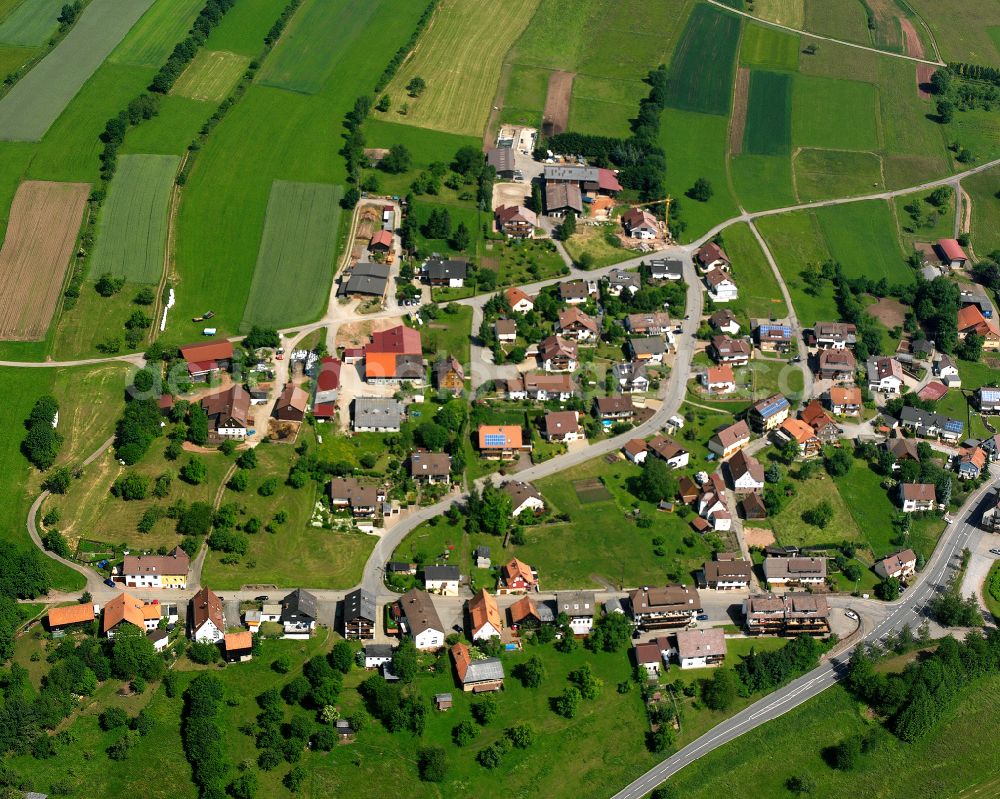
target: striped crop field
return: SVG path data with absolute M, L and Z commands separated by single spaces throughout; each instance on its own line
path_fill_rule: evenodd
M 173 49 L 185 36 L 204 4 L 204 0 L 157 0 L 109 57 L 109 62 L 154 67 L 160 67 L 169 56 Z
M 0 102 L 0 140 L 39 141 L 109 54 L 150 6 L 154 0 L 92 0 L 65 39 L 16 84 Z
M 740 31 L 741 18 L 707 5 L 698 5 L 691 15 L 670 65 L 668 105 L 675 109 L 723 115 L 729 112 L 734 72 L 734 62 Z
M 218 102 L 224 99 L 234 86 L 249 63 L 249 59 L 244 56 L 222 51 L 200 51 L 174 84 L 171 93 L 180 96 L 192 99 Z
M 0 21 L 0 44 L 11 46 L 36 47 L 44 45 L 58 28 L 58 18 L 65 0 L 24 0 Z
M 461 134 L 482 136 L 498 85 L 503 58 L 526 26 L 539 4 L 539 0 L 510 0 L 505 3 L 485 3 L 480 0 L 442 0 L 411 58 L 406 61 L 386 90 L 392 101 L 391 110 L 383 117 L 387 120 Z M 426 88 L 418 97 L 409 97 L 406 85 L 417 76 L 425 80 Z M 408 106 L 406 114 L 402 114 L 403 103 Z
M 170 196 L 180 158 L 170 155 L 125 155 L 121 158 L 99 221 L 96 247 L 91 268 L 91 275 L 110 273 L 134 283 L 158 283 L 163 271 Z
M 329 288 L 332 280 L 343 189 L 337 185 L 275 181 L 269 194 L 264 230 L 241 328 L 245 330 L 254 324 L 280 326 L 307 321 L 319 315 L 326 306 Z
M 751 70 L 746 123 L 742 152 L 759 155 L 777 155 L 786 154 L 790 151 L 791 135 L 791 113 L 792 75 L 788 73 L 759 70 Z

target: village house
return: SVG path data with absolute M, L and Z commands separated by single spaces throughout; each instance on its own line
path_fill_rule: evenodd
M 924 437 L 935 438 L 951 442 L 957 442 L 961 437 L 964 430 L 964 424 L 961 420 L 910 406 L 904 406 L 900 413 L 899 422 L 902 427 L 910 429 L 917 435 Z
M 901 363 L 892 357 L 871 357 L 867 362 L 868 387 L 870 391 L 891 394 L 899 393 L 903 384 L 903 371 Z
M 812 332 L 812 337 L 816 347 L 822 350 L 828 349 L 839 350 L 854 346 L 856 342 L 856 324 L 841 322 L 816 322 Z
M 659 232 L 659 224 L 654 215 L 645 209 L 633 208 L 621 215 L 620 220 L 626 234 L 631 237 L 642 240 L 650 240 L 656 238 Z
M 721 665 L 726 657 L 726 644 L 724 630 L 717 628 L 686 630 L 675 632 L 677 657 L 681 669 L 702 668 Z
M 1000 388 L 993 386 L 984 386 L 976 390 L 975 395 L 975 402 L 980 411 L 986 414 L 995 414 L 1000 413 Z
M 654 313 L 636 313 L 627 315 L 625 319 L 625 327 L 628 332 L 641 336 L 656 335 L 663 335 L 672 332 L 674 326 L 667 313 L 658 312 Z
M 242 440 L 246 438 L 247 432 L 251 425 L 251 418 L 249 412 L 251 401 L 249 393 L 240 385 L 234 384 L 227 389 L 207 396 L 201 400 L 201 406 L 207 415 L 210 438 Z
M 704 586 L 709 589 L 720 590 L 748 590 L 752 581 L 752 565 L 747 561 L 743 560 L 740 553 L 718 552 L 713 560 L 704 562 L 703 568 Z
M 755 327 L 754 332 L 758 346 L 762 352 L 776 352 L 787 353 L 793 340 L 793 331 L 789 325 L 762 322 Z
M 690 453 L 674 440 L 662 435 L 657 435 L 646 444 L 647 449 L 665 462 L 674 469 L 685 468 L 689 464 Z
M 511 287 L 506 290 L 504 295 L 510 307 L 513 312 L 524 314 L 534 309 L 534 303 L 531 297 L 521 289 L 517 287 Z
M 700 269 L 704 271 L 717 268 L 723 271 L 729 271 L 731 264 L 730 260 L 724 249 L 714 242 L 709 242 L 698 250 L 695 257 L 697 263 Z
M 710 354 L 717 363 L 733 366 L 746 366 L 752 357 L 752 346 L 744 339 L 733 339 L 724 335 L 712 336 Z
M 393 384 L 400 383 L 421 384 L 424 379 L 424 370 L 420 334 L 417 330 L 401 325 L 384 331 L 379 331 L 371 333 L 371 342 L 366 346 L 364 363 L 365 379 L 369 384 Z
M 398 400 L 391 398 L 378 398 L 358 397 L 353 402 L 353 428 L 355 432 L 400 432 L 403 414 L 403 406 Z
M 415 648 L 421 651 L 436 650 L 444 645 L 446 632 L 429 594 L 414 587 L 406 592 L 396 603 L 396 615 L 400 622 L 403 632 L 413 639 Z
M 613 195 L 623 190 L 613 170 L 578 164 L 553 164 L 544 166 L 543 178 L 546 185 L 573 185 L 590 196 L 603 195 Z
M 378 613 L 375 595 L 364 589 L 356 589 L 345 596 L 343 605 L 342 626 L 344 639 L 359 640 L 373 640 L 377 623 Z
M 963 307 L 957 313 L 957 323 L 958 339 L 963 340 L 971 334 L 977 334 L 983 338 L 982 349 L 988 351 L 995 351 L 1000 349 L 1000 328 L 995 320 L 984 316 L 977 305 L 970 304 Z
M 639 393 L 647 391 L 650 385 L 646 370 L 645 364 L 639 361 L 633 361 L 613 364 L 611 373 L 615 383 L 621 393 Z
M 575 411 L 550 411 L 545 414 L 542 425 L 542 435 L 548 442 L 560 442 L 569 443 L 584 437 L 582 428 L 579 423 L 579 413 Z
M 830 444 L 839 440 L 842 431 L 826 412 L 818 400 L 812 400 L 804 407 L 800 413 L 801 420 L 812 428 L 817 438 L 824 444 Z
M 223 640 L 226 628 L 222 602 L 214 592 L 207 587 L 203 587 L 190 599 L 189 622 L 190 637 L 197 642 L 217 643 Z
M 239 662 L 246 662 L 252 659 L 253 635 L 250 631 L 239 631 L 241 632 L 225 633 L 223 641 L 223 654 L 225 661 L 230 663 Z
M 538 590 L 538 575 L 537 570 L 515 557 L 508 561 L 501 567 L 497 591 L 497 595 L 534 592 Z
M 678 482 L 678 497 L 683 504 L 690 505 L 696 502 L 700 493 L 700 490 L 696 483 L 688 476 L 682 476 Z
M 990 463 L 1000 460 L 1000 433 L 985 439 L 979 441 L 979 446 L 986 452 L 987 458 Z
M 702 381 L 704 386 L 709 393 L 723 394 L 730 393 L 736 389 L 735 376 L 732 367 L 729 363 L 724 363 L 718 366 L 709 367 L 702 375 Z
M 956 459 L 956 469 L 960 478 L 964 480 L 971 479 L 977 479 L 983 472 L 986 467 L 987 457 L 986 452 L 978 446 L 961 449 Z
M 449 392 L 457 396 L 465 389 L 465 378 L 464 369 L 457 359 L 451 355 L 436 362 L 432 369 L 434 385 L 438 390 Z
M 935 485 L 925 483 L 900 483 L 899 494 L 903 513 L 934 511 L 937 506 Z
M 786 418 L 775 432 L 776 439 L 781 442 L 795 442 L 799 456 L 803 458 L 813 457 L 821 452 L 822 443 L 811 426 L 799 419 Z
M 738 300 L 738 289 L 735 283 L 727 273 L 720 269 L 714 268 L 707 272 L 704 276 L 705 283 L 708 289 L 708 293 L 714 302 L 726 302 Z
M 710 315 L 708 320 L 711 327 L 721 332 L 730 336 L 736 336 L 739 332 L 741 327 L 734 314 L 731 310 L 727 308 L 717 310 Z
M 597 295 L 597 286 L 595 282 L 577 279 L 563 282 L 559 284 L 559 295 L 561 300 L 570 305 L 576 305 L 583 304 Z
M 904 582 L 916 573 L 917 558 L 912 549 L 906 549 L 889 555 L 875 563 L 873 567 L 876 574 L 883 579 L 895 578 Z
M 638 465 L 645 463 L 648 453 L 646 441 L 640 438 L 636 438 L 628 441 L 622 448 L 622 452 L 628 460 Z
M 726 464 L 733 490 L 738 493 L 754 492 L 763 490 L 765 480 L 763 467 L 755 457 L 744 451 L 740 451 L 727 461 Z
M 829 604 L 827 598 L 820 594 L 790 593 L 781 597 L 773 595 L 752 594 L 743 602 L 743 611 L 746 618 L 747 629 L 750 634 L 758 634 L 795 636 L 803 633 L 813 635 L 826 635 L 829 631 Z
M 758 432 L 765 432 L 774 430 L 782 424 L 788 417 L 790 409 L 790 405 L 787 399 L 780 393 L 771 396 L 751 406 L 748 416 L 751 427 Z
M 855 357 L 852 351 L 845 349 L 826 349 L 820 351 L 816 360 L 817 366 L 816 372 L 821 379 L 839 382 L 853 382 L 857 366 Z
M 970 291 L 968 290 L 961 290 L 959 300 L 963 306 L 972 304 L 978 307 L 983 316 L 988 319 L 995 317 L 995 309 L 992 300 L 983 291 L 979 290 Z
M 662 363 L 668 347 L 668 340 L 672 341 L 672 335 L 665 338 L 662 334 L 653 336 L 628 338 L 627 346 L 630 357 L 635 361 L 646 364 L 656 365 Z
M 509 480 L 501 486 L 501 490 L 508 494 L 511 498 L 511 516 L 518 517 L 522 512 L 529 511 L 533 513 L 542 513 L 545 509 L 545 504 L 541 495 L 531 483 L 515 480 Z
M 717 431 L 708 441 L 708 449 L 724 460 L 751 442 L 750 429 L 745 421 L 740 420 Z
M 499 658 L 493 657 L 478 658 L 474 659 L 468 646 L 462 643 L 457 643 L 450 649 L 458 681 L 464 692 L 481 693 L 502 690 L 505 676 L 502 663 Z
M 635 409 L 631 395 L 626 394 L 606 397 L 595 397 L 594 402 L 595 414 L 601 421 L 613 421 L 631 419 L 635 413 Z
M 574 184 L 545 182 L 544 191 L 544 202 L 546 215 L 557 218 L 563 217 L 570 213 L 580 216 L 583 212 L 583 196 L 579 186 Z
M 364 647 L 364 668 L 369 670 L 379 668 L 387 664 L 391 665 L 394 655 L 394 648 L 389 644 L 369 644 Z
M 517 334 L 517 324 L 515 320 L 509 319 L 497 319 L 494 324 L 494 331 L 498 342 L 505 344 L 512 344 L 516 342 Z
M 337 402 L 339 391 L 342 362 L 334 357 L 327 356 L 320 359 L 319 366 L 314 384 L 313 405 L 313 416 L 319 420 L 328 420 L 336 415 Z
M 991 532 L 1000 532 L 1000 493 L 992 495 L 987 506 L 982 513 L 981 526 L 984 530 Z
M 957 366 L 951 358 L 947 354 L 943 354 L 934 360 L 932 367 L 932 372 L 934 376 L 939 378 L 944 384 L 950 388 L 957 388 L 961 386 L 961 378 Z
M 186 589 L 190 562 L 188 554 L 179 547 L 175 547 L 168 555 L 125 555 L 121 571 L 127 588 L 137 588 Z
M 653 641 L 636 644 L 633 649 L 633 654 L 636 662 L 636 666 L 643 669 L 649 679 L 655 679 L 659 677 L 663 661 L 662 647 L 669 647 L 669 643 L 664 636 Z
M 64 607 L 51 607 L 48 611 L 46 621 L 47 628 L 51 631 L 63 630 L 78 624 L 90 624 L 96 619 L 99 612 L 99 606 L 91 602 L 84 602 Z
M 679 281 L 683 279 L 683 262 L 677 259 L 673 259 L 657 258 L 649 261 L 650 277 L 654 280 L 658 280 Z
M 445 596 L 459 596 L 460 571 L 458 566 L 446 565 L 426 565 L 423 570 L 425 590 L 429 593 Z
M 606 276 L 607 288 L 608 294 L 615 297 L 620 297 L 624 291 L 632 296 L 639 291 L 641 287 L 641 278 L 638 272 L 619 269 L 614 269 Z
M 101 633 L 111 640 L 123 624 L 129 624 L 148 633 L 158 628 L 161 618 L 161 604 L 146 603 L 122 591 L 104 605 L 101 623 Z
M 572 398 L 575 393 L 576 388 L 569 374 L 546 374 L 526 373 L 523 377 L 525 396 L 533 400 L 543 402 L 557 399 L 564 402 Z
M 642 629 L 662 629 L 684 627 L 688 626 L 702 610 L 700 597 L 696 589 L 682 585 L 675 584 L 662 587 L 645 587 L 629 591 L 629 600 L 634 622 Z
M 424 263 L 423 270 L 427 283 L 432 286 L 439 287 L 460 288 L 464 286 L 464 282 L 467 276 L 468 264 L 466 258 L 455 258 L 445 259 L 432 257 Z
M 190 379 L 195 382 L 203 382 L 209 380 L 219 372 L 228 370 L 232 363 L 234 352 L 232 342 L 225 340 L 215 340 L 207 342 L 187 345 L 180 347 L 181 358 L 187 362 L 187 368 Z
M 452 464 L 451 456 L 446 453 L 436 453 L 418 449 L 410 455 L 410 471 L 411 477 L 416 483 L 433 484 L 441 483 L 449 484 Z
M 547 372 L 571 372 L 576 369 L 578 354 L 577 343 L 568 341 L 557 335 L 552 335 L 543 340 L 538 347 L 538 355 L 541 368 Z
M 539 227 L 537 215 L 532 211 L 523 206 L 509 206 L 501 205 L 494 210 L 497 230 L 505 234 L 508 238 L 519 239 L 529 239 L 534 238 L 534 230 Z
M 525 448 L 522 439 L 523 432 L 521 426 L 511 425 L 480 425 L 478 429 L 478 447 L 481 456 L 489 459 L 512 460 Z
M 483 545 L 478 545 L 473 552 L 473 558 L 476 568 L 487 569 L 491 568 L 491 551 L 489 546 Z
M 503 627 L 498 605 L 496 599 L 483 588 L 469 600 L 467 605 L 470 621 L 470 632 L 473 641 L 482 640 L 487 640 L 494 637 L 499 638 Z
M 953 238 L 943 238 L 937 240 L 936 247 L 943 263 L 953 269 L 960 269 L 964 267 L 968 259 L 966 254 L 957 240 Z
M 373 297 L 381 299 L 385 297 L 389 282 L 390 265 L 386 263 L 368 262 L 359 262 L 350 268 L 350 272 L 342 274 L 338 293 L 339 297 L 358 296 Z
M 767 557 L 764 561 L 764 574 L 769 590 L 785 589 L 793 587 L 816 587 L 821 586 L 825 583 L 827 573 L 826 558 L 818 557 L 799 557 L 781 558 Z
M 302 422 L 308 407 L 308 395 L 304 390 L 292 383 L 288 383 L 278 398 L 274 407 L 274 418 L 284 421 Z
M 571 592 L 560 592 L 556 595 L 557 611 L 559 615 L 565 613 L 569 620 L 569 625 L 575 636 L 585 636 L 591 631 L 596 607 L 596 600 L 594 592 L 582 591 L 573 591 Z
M 565 338 L 581 342 L 592 342 L 596 340 L 599 328 L 597 321 L 576 307 L 571 307 L 559 312 L 556 327 L 556 332 Z
M 329 486 L 329 493 L 331 505 L 334 510 L 348 509 L 354 517 L 372 518 L 376 515 L 379 504 L 385 500 L 386 496 L 384 487 L 362 483 L 355 477 L 332 477 Z
M 308 638 L 315 629 L 319 614 L 319 603 L 317 597 L 310 592 L 302 589 L 295 589 L 282 600 L 280 621 L 286 638 L 301 639 Z
M 386 255 L 392 250 L 393 242 L 393 235 L 391 231 L 383 229 L 374 233 L 370 239 L 369 246 L 369 252 L 381 255 Z
M 843 415 L 856 415 L 861 411 L 862 403 L 861 389 L 857 387 L 835 387 L 830 388 L 826 393 L 826 400 L 829 408 L 834 414 Z
M 502 146 L 488 149 L 485 152 L 487 164 L 495 169 L 498 178 L 502 180 L 513 180 L 514 174 L 516 170 L 514 149 L 510 146 Z
M 759 493 L 749 493 L 742 498 L 737 504 L 738 509 L 744 519 L 749 520 L 757 520 L 767 518 L 767 509 L 763 502 Z

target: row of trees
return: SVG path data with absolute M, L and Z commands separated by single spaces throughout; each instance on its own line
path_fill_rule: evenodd
M 203 673 L 194 679 L 184 693 L 184 711 L 181 734 L 184 751 L 192 769 L 192 779 L 199 788 L 201 796 L 207 799 L 214 799 L 224 796 L 223 784 L 229 769 L 225 754 L 222 732 L 219 723 L 219 708 L 224 695 L 223 685 L 214 675 Z
M 38 398 L 24 423 L 27 433 L 22 442 L 21 449 L 26 458 L 38 469 L 45 470 L 53 465 L 63 442 L 63 435 L 57 431 L 55 424 L 59 409 L 58 401 L 51 395 L 44 395 Z
M 235 4 L 235 0 L 208 0 L 195 21 L 187 37 L 176 45 L 167 60 L 153 78 L 149 87 L 151 91 L 161 94 L 167 94 L 177 79 L 198 52 L 210 33 L 221 21 L 226 12 Z

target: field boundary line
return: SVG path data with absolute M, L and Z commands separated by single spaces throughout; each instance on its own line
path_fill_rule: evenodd
M 163 267 L 154 302 L 153 324 L 148 337 L 150 344 L 157 339 L 159 334 L 159 323 L 164 309 L 163 296 L 167 280 L 173 272 L 174 260 L 175 225 L 180 202 L 181 188 L 176 182 L 176 176 L 182 174 L 189 157 L 190 151 L 186 150 L 179 163 L 172 189 L 167 223 L 166 238 L 164 249 Z
M 942 67 L 947 65 L 940 60 L 934 61 L 884 50 L 874 47 L 846 41 L 804 30 L 794 28 L 762 19 L 744 11 L 736 9 L 726 5 L 718 0 L 706 0 L 707 3 L 726 12 L 744 17 L 760 24 L 823 41 L 869 51 L 875 53 L 920 63 L 924 63 Z

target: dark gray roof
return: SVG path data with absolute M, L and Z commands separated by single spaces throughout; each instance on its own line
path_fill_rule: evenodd
M 346 293 L 368 294 L 378 296 L 385 294 L 390 266 L 386 264 L 364 262 L 356 264 L 351 270 L 351 275 L 347 282 L 341 286 Z
M 473 555 L 477 558 L 487 558 L 487 559 L 491 557 L 491 550 L 489 546 L 481 545 L 476 548 Z
M 358 589 L 344 596 L 344 622 L 349 623 L 361 619 L 372 622 L 376 622 L 376 601 L 374 595 L 363 589 Z
M 367 644 L 364 649 L 365 658 L 369 657 L 373 658 L 378 657 L 392 657 L 395 648 L 388 644 Z
M 683 264 L 680 260 L 672 259 L 651 259 L 650 262 L 651 275 L 667 275 L 679 277 L 683 277 Z
M 488 164 L 494 167 L 498 173 L 505 172 L 509 172 L 515 170 L 515 162 L 513 149 L 509 147 L 499 147 L 488 150 L 486 154 Z
M 424 574 L 425 580 L 458 580 L 460 575 L 458 566 L 440 565 L 432 565 L 424 567 Z
M 465 279 L 467 272 L 467 261 L 464 259 L 452 259 L 444 260 L 432 259 L 427 262 L 426 269 L 429 278 L 438 280 L 459 278 Z
M 595 592 L 581 591 L 561 592 L 557 594 L 558 611 L 566 614 L 570 617 L 591 617 L 595 614 L 596 602 Z
M 354 421 L 355 427 L 396 427 L 400 427 L 403 410 L 399 401 L 391 398 L 371 398 L 359 397 L 354 400 Z
M 599 172 L 597 168 L 580 165 L 566 164 L 562 165 L 557 164 L 544 166 L 544 181 L 568 181 L 591 182 L 595 183 L 599 181 Z
M 551 623 L 555 621 L 556 615 L 555 602 L 552 600 L 537 600 L 535 604 L 540 622 L 545 623 Z
M 503 680 L 505 676 L 502 663 L 499 658 L 494 657 L 481 660 L 472 660 L 470 663 L 466 672 L 464 682 L 469 683 L 490 680 Z
M 283 617 L 305 616 L 315 620 L 318 618 L 318 602 L 316 597 L 308 591 L 301 589 L 297 589 L 283 599 Z

